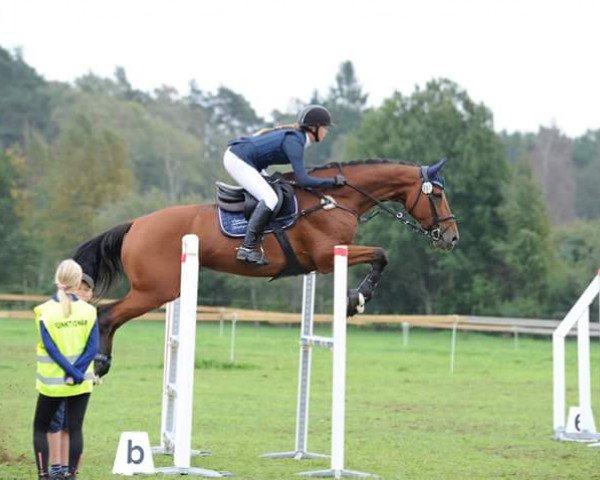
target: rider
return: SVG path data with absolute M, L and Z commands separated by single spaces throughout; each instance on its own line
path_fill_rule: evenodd
M 344 185 L 347 181 L 341 174 L 328 178 L 319 178 L 308 175 L 303 161 L 304 149 L 313 143 L 320 142 L 325 138 L 332 123 L 331 113 L 324 107 L 319 105 L 308 105 L 299 113 L 296 124 L 279 126 L 272 129 L 265 129 L 250 137 L 242 137 L 230 141 L 224 156 L 224 167 L 234 180 L 256 198 L 259 202 L 249 220 L 246 234 L 242 245 L 237 250 L 236 259 L 263 266 L 268 263 L 261 250 L 257 248 L 264 230 L 270 219 L 278 200 L 277 196 L 260 172 L 269 166 L 276 164 L 291 164 L 295 175 L 297 184 L 304 187 L 331 187 Z

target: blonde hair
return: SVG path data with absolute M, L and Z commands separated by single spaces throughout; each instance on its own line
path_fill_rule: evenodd
M 57 289 L 57 295 L 62 307 L 63 313 L 66 318 L 71 315 L 71 300 L 67 294 L 76 290 L 81 283 L 83 274 L 81 266 L 78 263 L 71 259 L 65 259 L 58 266 L 55 273 L 55 282 Z
M 298 123 L 294 123 L 292 124 L 284 124 L 272 127 L 269 127 L 263 128 L 254 133 L 252 136 L 258 136 L 275 130 L 284 129 L 300 129 L 300 127 Z

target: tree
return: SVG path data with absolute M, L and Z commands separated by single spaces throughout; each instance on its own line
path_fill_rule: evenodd
M 545 195 L 552 221 L 561 224 L 575 220 L 575 180 L 572 156 L 572 147 L 570 139 L 561 134 L 556 128 L 540 128 L 530 155 L 535 179 L 539 182 Z
M 556 316 L 563 317 L 592 279 L 600 266 L 600 244 L 598 240 L 600 236 L 600 220 L 592 221 L 579 221 L 556 228 L 552 234 L 552 244 L 562 264 L 558 265 L 558 270 L 553 282 L 551 294 L 553 299 L 552 304 Z
M 310 165 L 320 165 L 332 160 L 340 160 L 339 155 L 343 153 L 348 134 L 357 129 L 360 125 L 367 101 L 368 95 L 364 94 L 356 76 L 352 62 L 346 61 L 341 64 L 335 79 L 335 85 L 331 87 L 328 96 L 321 100 L 317 91 L 309 103 L 321 103 L 330 110 L 336 126 L 331 129 L 325 142 L 317 148 L 307 150 L 305 157 L 306 163 Z M 335 152 L 337 158 L 333 158 L 333 152 Z
M 448 156 L 450 160 L 446 169 L 448 198 L 459 223 L 461 238 L 458 248 L 452 254 L 440 255 L 432 251 L 428 242 L 386 218 L 366 224 L 360 236 L 361 243 L 386 246 L 392 260 L 372 306 L 378 310 L 412 313 L 422 312 L 483 313 L 494 311 L 500 300 L 496 284 L 502 277 L 497 265 L 501 264 L 496 244 L 507 237 L 500 210 L 503 200 L 503 186 L 509 178 L 509 168 L 501 143 L 493 131 L 491 112 L 483 105 L 474 103 L 465 92 L 449 80 L 442 79 L 429 82 L 423 91 L 419 87 L 409 98 L 395 92 L 379 109 L 366 113 L 361 127 L 352 138 L 348 150 L 349 157 L 378 157 L 414 161 L 420 164 L 432 163 L 443 156 Z
M 21 291 L 34 285 L 36 277 L 37 251 L 32 237 L 28 236 L 23 226 L 23 217 L 27 212 L 28 195 L 23 189 L 22 176 L 24 172 L 24 159 L 15 151 L 0 152 L 0 265 L 2 265 L 2 274 L 0 278 L 0 284 L 5 289 Z
M 600 218 L 600 203 L 597 199 L 600 182 L 600 130 L 585 132 L 587 133 L 573 141 L 573 160 L 576 170 L 575 174 L 576 186 L 575 210 L 578 218 L 583 219 L 595 219 Z
M 541 316 L 548 313 L 548 296 L 551 270 L 557 265 L 553 247 L 548 240 L 550 233 L 550 227 L 543 197 L 539 187 L 532 178 L 531 169 L 524 156 L 511 171 L 510 181 L 505 186 L 505 200 L 500 209 L 500 214 L 506 227 L 506 239 L 497 243 L 497 250 L 502 262 L 504 272 L 498 285 L 502 290 L 503 314 L 518 316 Z
M 44 153 L 50 160 L 36 163 L 45 165 L 45 170 L 34 186 L 35 222 L 39 237 L 44 243 L 46 256 L 55 260 L 69 254 L 73 247 L 97 232 L 95 221 L 98 212 L 108 207 L 127 193 L 132 187 L 132 174 L 128 161 L 126 147 L 122 139 L 113 131 L 105 127 L 99 127 L 84 115 L 80 114 L 69 118 L 61 127 L 61 133 L 55 145 L 47 145 Z
M 26 125 L 44 132 L 49 128 L 50 120 L 50 99 L 46 90 L 46 83 L 34 70 L 24 62 L 18 51 L 13 55 L 0 47 L 0 149 L 23 144 L 23 131 Z
M 139 90 L 133 88 L 127 78 L 126 72 L 124 68 L 119 66 L 115 71 L 115 77 L 118 88 L 118 91 L 121 97 L 127 100 L 137 102 L 143 104 L 149 103 L 151 99 L 149 95 Z
M 226 87 L 218 87 L 217 93 L 205 93 L 201 91 L 196 91 L 196 96 L 195 101 L 205 109 L 209 116 L 211 124 L 225 134 L 229 136 L 237 136 L 254 132 L 263 126 L 264 120 L 259 117 L 246 99 L 241 95 Z

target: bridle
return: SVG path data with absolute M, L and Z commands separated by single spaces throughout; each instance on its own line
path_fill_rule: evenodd
M 441 198 L 443 194 L 433 191 L 433 183 L 443 190 L 443 185 L 438 182 L 430 180 L 427 170 L 428 166 L 421 166 L 421 173 L 422 183 L 416 198 L 411 207 L 407 209 L 407 213 L 410 215 L 416 206 L 422 194 L 427 196 L 431 212 L 432 224 L 428 229 L 424 228 L 419 224 L 406 219 L 403 211 L 395 211 L 380 200 L 376 198 L 368 192 L 348 182 L 344 185 L 354 190 L 373 201 L 379 210 L 375 210 L 366 217 L 362 217 L 353 209 L 337 203 L 332 197 L 322 194 L 318 189 L 314 189 L 310 187 L 299 187 L 304 190 L 320 198 L 321 202 L 314 206 L 303 210 L 293 216 L 300 218 L 319 210 L 324 209 L 340 208 L 356 216 L 361 223 L 365 223 L 379 214 L 381 210 L 385 211 L 394 217 L 398 221 L 409 228 L 414 232 L 429 237 L 434 241 L 440 240 L 443 234 L 447 229 L 442 230 L 441 224 L 448 221 L 456 221 L 455 215 L 451 215 L 444 217 L 439 216 L 435 202 L 432 197 Z M 343 174 L 341 163 L 335 162 L 341 174 Z M 287 182 L 295 185 L 295 182 Z
M 428 170 L 428 166 L 421 166 L 421 174 L 422 182 L 416 198 L 411 207 L 407 211 L 408 215 L 412 215 L 412 212 L 418 203 L 422 194 L 426 194 L 429 203 L 432 221 L 433 219 L 432 225 L 429 230 L 431 237 L 435 240 L 439 240 L 443 232 L 440 225 L 441 224 L 448 221 L 455 221 L 456 219 L 454 215 L 449 215 L 445 217 L 439 217 L 434 198 L 442 198 L 442 193 L 434 191 L 433 186 L 434 184 L 443 190 L 443 184 L 429 179 Z
M 442 230 L 441 224 L 448 221 L 456 221 L 455 215 L 451 215 L 444 217 L 439 216 L 433 197 L 438 198 L 442 198 L 442 193 L 434 192 L 433 187 L 434 183 L 443 190 L 443 185 L 437 182 L 432 182 L 429 177 L 427 170 L 428 166 L 421 166 L 421 187 L 414 202 L 411 207 L 406 210 L 410 216 L 418 203 L 422 194 L 427 196 L 429 203 L 431 213 L 431 217 L 433 221 L 431 227 L 425 229 L 420 224 L 416 224 L 404 218 L 404 213 L 400 211 L 395 211 L 386 205 L 381 200 L 377 199 L 369 193 L 358 187 L 346 182 L 347 186 L 367 197 L 375 203 L 379 209 L 384 210 L 416 233 L 431 237 L 434 242 L 440 240 L 442 235 L 447 229 Z M 369 220 L 379 213 L 377 211 L 368 217 L 365 221 Z M 342 168 L 338 162 L 337 166 L 342 174 Z

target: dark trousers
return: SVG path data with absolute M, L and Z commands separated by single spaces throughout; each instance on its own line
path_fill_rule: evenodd
M 48 446 L 47 435 L 52 418 L 59 407 L 62 401 L 65 401 L 65 412 L 68 424 L 69 440 L 69 472 L 76 472 L 83 448 L 83 443 L 82 426 L 90 395 L 89 393 L 68 397 L 49 397 L 40 393 L 38 397 L 35 413 L 33 427 L 33 443 L 36 462 L 39 474 L 48 473 Z

